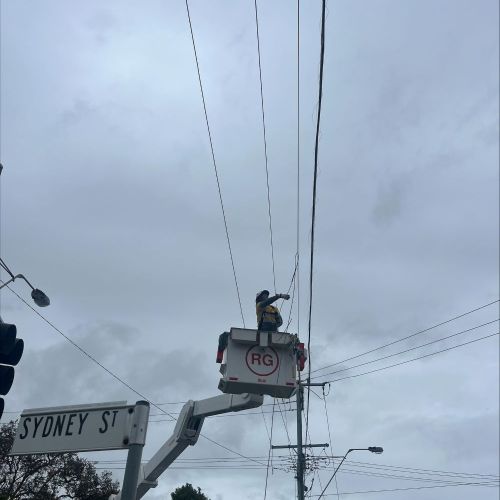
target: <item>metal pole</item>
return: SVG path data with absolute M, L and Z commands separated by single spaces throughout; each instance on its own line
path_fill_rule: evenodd
M 303 449 L 304 447 L 302 439 L 302 418 L 304 394 L 303 386 L 322 386 L 327 383 L 311 383 L 309 378 L 306 383 L 301 383 L 299 379 L 296 401 L 297 405 L 296 417 L 297 419 L 297 477 L 296 475 L 297 483 L 297 496 L 298 500 L 304 500 L 305 492 L 304 476 L 305 474 L 305 459 Z M 327 445 L 311 445 L 305 447 L 329 446 Z
M 305 461 L 303 452 L 302 433 L 302 422 L 303 400 L 303 388 L 299 381 L 296 400 L 297 406 L 296 416 L 297 420 L 297 477 L 296 475 L 297 483 L 297 496 L 298 500 L 304 500 L 304 494 L 305 490 L 304 483 L 304 469 Z
M 145 442 L 149 413 L 149 403 L 146 401 L 137 401 L 135 407 L 130 409 L 133 413 L 131 429 L 129 441 L 129 448 L 121 495 L 121 500 L 136 500 L 137 492 L 137 487 L 141 465 L 142 453 Z

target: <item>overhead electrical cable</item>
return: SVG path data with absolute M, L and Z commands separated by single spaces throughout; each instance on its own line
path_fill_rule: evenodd
M 368 462 L 362 462 L 347 460 L 344 463 L 349 467 L 353 467 L 367 469 L 371 469 L 376 472 L 381 470 L 393 472 L 390 476 L 397 478 L 397 474 L 413 474 L 424 475 L 428 478 L 434 476 L 438 478 L 447 477 L 451 479 L 456 479 L 477 480 L 487 484 L 500 481 L 500 476 L 492 474 L 487 474 L 456 472 L 398 466 Z M 177 458 L 176 463 L 189 464 L 206 464 L 229 463 L 235 464 L 248 462 L 248 460 L 237 457 L 210 457 Z M 282 464 L 292 463 L 289 455 L 273 455 L 273 462 Z M 91 461 L 96 464 L 124 464 L 127 459 L 121 459 L 109 460 L 104 459 Z M 315 458 L 319 461 L 326 461 L 330 463 L 331 459 L 337 459 L 342 457 L 329 455 L 320 455 Z M 266 459 L 268 456 L 252 456 L 253 459 Z M 342 468 L 341 471 L 349 470 L 355 472 L 355 469 L 346 469 Z M 334 468 L 333 464 L 330 468 Z M 413 478 L 418 480 L 420 478 Z
M 399 366 L 422 359 L 441 353 L 474 343 L 480 341 L 488 339 L 499 335 L 499 332 L 493 334 L 482 337 L 460 344 L 444 349 L 421 356 L 414 358 L 401 362 L 383 367 L 359 374 L 344 377 L 336 379 L 329 381 L 332 383 L 352 378 L 356 378 L 362 376 L 381 371 L 391 368 Z
M 269 447 L 267 461 L 266 473 L 265 482 L 264 496 L 264 500 L 266 500 L 267 496 L 268 481 L 269 475 L 269 470 L 270 466 L 273 467 L 272 460 L 272 450 L 273 452 L 272 445 L 273 434 L 274 424 L 274 407 L 271 419 L 271 429 L 269 441 Z
M 476 483 L 470 482 L 468 483 L 442 484 L 438 484 L 431 486 L 415 486 L 407 488 L 395 488 L 380 490 L 349 491 L 343 491 L 339 493 L 342 495 L 360 495 L 364 493 L 382 493 L 394 491 L 424 490 L 435 488 L 447 488 L 455 486 L 484 486 L 492 488 L 499 488 L 495 485 L 486 485 L 482 483 Z M 327 493 L 320 495 L 311 495 L 316 498 L 317 496 L 318 500 L 323 497 L 331 497 L 335 496 L 335 493 Z
M 332 440 L 330 421 L 327 407 L 325 390 L 325 386 L 323 385 L 322 387 L 324 407 L 325 411 L 325 415 L 328 433 L 330 449 L 332 454 L 333 454 L 334 450 Z M 335 483 L 337 498 L 340 499 L 338 487 L 337 477 L 335 475 L 334 480 L 335 478 Z M 335 459 L 332 458 L 332 464 L 334 468 L 335 466 Z M 330 384 L 329 386 L 329 393 L 330 391 Z
M 292 286 L 295 286 L 295 282 L 297 270 L 297 261 L 295 261 L 295 265 L 289 285 L 286 293 L 290 295 L 290 291 L 292 288 Z M 284 306 L 285 300 L 283 299 L 279 308 L 280 313 L 281 313 Z M 290 308 L 290 315 L 291 313 L 292 305 Z M 293 300 L 292 303 L 293 305 Z
M 284 410 L 281 408 L 280 401 L 276 400 L 280 413 L 283 424 L 287 438 L 288 445 L 290 446 L 291 444 L 290 433 L 289 435 L 288 424 L 285 415 L 282 413 L 287 410 L 286 409 Z M 289 457 L 294 460 L 295 460 L 295 458 L 292 451 L 292 447 L 288 448 Z
M 321 34 L 319 76 L 319 84 L 318 105 L 315 140 L 314 163 L 313 187 L 312 206 L 311 229 L 310 262 L 309 291 L 308 337 L 307 346 L 309 359 L 308 366 L 308 380 L 310 380 L 311 372 L 311 335 L 312 313 L 313 287 L 314 261 L 315 228 L 316 214 L 317 177 L 318 171 L 319 141 L 320 124 L 321 116 L 323 88 L 323 74 L 325 46 L 325 22 L 326 0 L 322 0 Z M 310 390 L 310 386 L 308 386 L 308 392 L 306 416 L 306 436 L 309 422 Z
M 227 466 L 229 465 L 217 465 L 213 466 L 209 465 L 189 466 L 176 466 L 174 465 L 169 467 L 169 470 L 173 469 L 182 470 L 215 470 L 219 469 L 226 470 L 263 470 L 267 467 L 264 466 L 254 465 L 246 464 L 248 465 Z M 104 467 L 96 467 L 96 469 L 103 470 L 124 470 L 126 466 L 120 467 L 111 467 L 108 466 Z M 280 470 L 283 472 L 288 472 L 288 470 L 281 468 L 275 467 L 274 470 Z
M 499 302 L 498 298 L 497 300 L 496 300 L 475 308 L 466 312 L 439 323 L 396 340 L 370 350 L 356 355 L 316 369 L 310 373 L 314 373 L 346 362 L 366 355 L 390 346 L 416 336 L 424 333 L 461 318 L 483 309 Z
M 386 477 L 394 479 L 403 480 L 419 481 L 441 483 L 450 483 L 457 482 L 456 479 L 462 479 L 482 481 L 485 484 L 490 484 L 493 482 L 498 482 L 498 479 L 488 478 L 482 478 L 475 476 L 453 476 L 451 479 L 449 475 L 447 479 L 445 479 L 441 476 L 435 477 L 437 475 L 421 477 L 424 473 L 419 473 L 394 469 L 389 469 L 389 471 L 385 468 L 382 469 L 373 467 L 371 470 L 364 470 L 364 466 L 354 465 L 355 469 L 343 468 L 342 471 L 343 473 L 347 472 L 355 474 L 366 474 L 375 475 L 378 477 Z M 405 473 L 408 474 L 417 474 L 420 476 L 417 477 L 413 475 L 401 475 Z
M 245 415 L 261 415 L 261 412 L 250 412 L 241 411 L 237 412 L 219 415 L 214 415 L 210 418 L 218 418 L 233 417 Z M 20 415 L 23 410 L 13 410 L 9 411 L 2 412 L 5 414 Z M 289 408 L 284 408 L 280 410 L 283 412 L 294 412 L 297 410 L 291 407 Z M 148 415 L 151 418 L 164 416 L 164 413 L 160 414 L 161 413 L 156 413 Z M 169 414 L 174 415 L 180 415 L 180 412 L 172 412 Z M 272 411 L 264 411 L 263 414 L 272 414 Z M 164 421 L 173 422 L 173 420 L 162 420 Z M 156 406 L 161 406 L 157 403 L 155 403 Z M 270 406 L 268 405 L 263 405 L 260 407 L 266 406 Z
M 299 245 L 300 237 L 300 0 L 297 0 L 297 182 L 296 205 L 296 268 L 297 276 L 296 280 L 297 290 L 297 334 L 300 338 L 300 243 Z
M 496 482 L 500 481 L 500 476 L 482 474 L 454 473 L 448 473 L 444 474 L 437 472 L 426 472 L 427 469 L 420 469 L 392 466 L 381 464 L 374 464 L 361 462 L 357 462 L 346 460 L 345 462 L 346 468 L 343 467 L 339 472 L 343 473 L 349 471 L 353 473 L 358 472 L 362 473 L 365 472 L 385 474 L 389 477 L 396 478 L 418 480 L 427 480 L 431 479 L 440 482 L 452 482 L 457 479 L 476 480 L 486 483 Z M 317 457 L 321 460 L 327 460 L 338 457 L 325 456 L 323 457 Z M 410 474 L 426 477 L 404 476 L 400 474 Z M 334 466 L 330 467 L 326 465 L 326 469 L 335 470 Z M 346 467 L 353 467 L 356 469 L 349 469 Z
M 271 435 L 270 435 L 266 420 L 262 406 L 260 408 L 260 413 L 258 414 L 261 414 L 264 424 L 266 432 L 269 442 L 271 442 Z M 268 411 L 267 413 L 269 413 Z
M 177 418 L 153 402 L 131 386 L 125 381 L 106 367 L 65 334 L 51 322 L 35 309 L 11 288 L 8 286 L 6 287 L 37 315 L 84 355 L 103 369 L 110 375 L 121 383 L 126 387 L 143 399 L 147 401 L 154 407 L 172 419 L 172 421 L 177 421 Z M 212 443 L 229 452 L 244 458 L 249 458 L 244 455 L 212 439 L 205 435 L 200 433 L 200 436 Z M 250 460 L 264 466 L 266 463 L 251 459 Z M 4 283 L 1 279 L 0 283 Z
M 497 319 L 492 321 L 449 335 L 435 340 L 427 343 L 416 346 L 391 354 L 362 363 L 337 370 L 335 371 L 317 375 L 312 377 L 313 380 L 345 371 L 353 369 L 370 364 L 396 356 L 437 343 L 472 331 L 494 323 L 498 322 L 500 319 Z
M 212 415 L 211 418 L 222 418 L 239 417 L 244 416 L 257 415 L 262 416 L 261 412 L 243 412 L 239 411 L 239 412 L 230 413 L 219 415 Z M 168 422 L 172 422 L 172 420 L 160 419 L 156 420 L 150 420 L 149 423 Z M 268 414 L 273 415 L 273 411 L 267 411 L 262 413 Z M 297 410 L 291 409 L 289 410 L 281 410 L 287 412 L 293 412 Z M 152 417 L 158 417 L 162 415 L 156 414 Z M 173 413 L 173 415 L 178 415 L 178 413 Z
M 153 406 L 162 412 L 162 414 L 169 416 L 172 420 L 176 420 L 174 416 L 157 405 L 140 392 L 135 389 L 131 385 L 105 366 L 89 353 L 69 337 L 65 334 L 50 321 L 33 307 L 11 288 L 7 286 L 10 291 L 46 323 L 85 356 L 92 361 L 127 388 L 137 395 L 141 398 L 149 402 Z M 4 283 L 1 279 L 0 283 Z
M 290 307 L 288 315 L 287 325 L 284 331 L 286 334 L 288 331 L 288 327 L 291 321 L 291 317 L 293 309 L 295 297 L 296 282 L 298 267 L 297 268 L 298 263 L 295 258 L 295 265 L 293 273 L 290 282 L 289 286 L 286 293 L 288 295 L 290 295 L 290 291 L 292 290 L 292 294 L 290 303 Z M 281 314 L 284 307 L 285 300 L 283 299 L 281 304 L 279 308 Z M 293 286 L 293 291 L 292 288 Z
M 178 401 L 176 402 L 165 402 L 159 403 L 161 402 L 156 402 L 157 406 L 168 405 L 183 405 L 189 401 Z M 295 400 L 287 400 L 286 402 L 289 406 L 291 408 L 293 407 L 293 403 L 295 403 Z M 273 403 L 264 403 L 262 406 L 264 407 L 269 406 L 273 406 Z
M 472 473 L 449 471 L 412 467 L 396 466 L 392 465 L 375 463 L 370 462 L 346 460 L 345 463 L 349 465 L 354 465 L 359 467 L 366 466 L 373 468 L 380 468 L 401 470 L 417 474 L 422 474 L 442 476 L 472 478 L 470 477 L 489 478 L 495 480 L 500 480 L 500 476 L 493 474 Z
M 341 474 L 351 474 L 364 476 L 377 477 L 391 479 L 400 481 L 401 480 L 430 483 L 440 483 L 439 486 L 451 486 L 462 485 L 465 483 L 456 481 L 428 478 L 418 478 L 393 474 L 388 474 L 377 472 L 360 471 L 344 468 L 338 471 Z M 474 483 L 475 485 L 485 487 L 499 487 L 498 481 L 493 481 L 487 480 L 485 481 L 479 481 Z M 337 469 L 333 468 L 329 469 L 334 471 L 334 473 L 321 493 L 318 497 L 318 500 L 324 496 L 328 496 L 324 494 L 331 481 L 336 475 Z
M 292 320 L 292 315 L 295 298 L 297 286 L 296 278 L 293 281 L 293 288 L 292 292 L 290 308 L 286 326 L 284 330 L 287 333 Z M 297 270 L 297 267 L 294 269 Z
M 422 486 L 417 487 L 395 488 L 391 489 L 369 490 L 349 492 L 340 492 L 340 495 L 363 494 L 374 493 L 390 492 L 401 491 L 418 490 L 438 488 L 454 487 L 465 486 L 486 486 L 481 483 L 469 482 L 463 482 L 465 483 L 448 484 L 444 485 Z M 318 500 L 323 497 L 330 496 L 334 496 L 337 494 L 333 493 L 332 494 L 312 495 L 318 498 Z M 494 484 L 489 487 L 496 487 Z
M 457 484 L 457 482 L 449 479 L 423 478 L 421 477 L 407 476 L 399 474 L 391 474 L 378 471 L 374 472 L 370 471 L 361 471 L 357 469 L 342 468 L 337 472 L 341 474 L 349 474 L 362 476 L 366 476 L 398 480 L 418 482 L 445 484 Z M 481 480 L 482 485 L 489 486 L 499 481 L 497 480 Z M 332 467 L 326 467 L 325 470 L 336 470 Z
M 236 290 L 243 326 L 246 327 L 244 317 L 238 282 L 237 277 L 234 260 L 230 239 L 227 220 L 223 200 L 221 186 L 216 162 L 212 137 L 208 117 L 206 102 L 204 94 L 200 70 L 194 35 L 189 8 L 188 0 L 185 0 L 186 7 L 193 48 L 197 71 L 200 90 L 202 99 L 205 118 L 208 134 L 213 164 L 217 185 L 220 203 L 224 224 L 229 253 L 234 279 Z
M 275 261 L 273 237 L 272 225 L 271 204 L 270 190 L 268 161 L 267 142 L 265 120 L 265 115 L 263 91 L 261 59 L 260 42 L 258 16 L 258 11 L 257 0 L 254 0 L 255 14 L 256 33 L 258 56 L 259 77 L 260 85 L 261 108 L 263 131 L 264 150 L 267 192 L 269 226 L 272 263 L 273 282 L 275 295 L 277 292 L 275 266 Z

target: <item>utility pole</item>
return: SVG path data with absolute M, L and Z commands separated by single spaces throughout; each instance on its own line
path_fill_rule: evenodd
M 297 486 L 297 500 L 304 500 L 306 489 L 304 482 L 305 472 L 306 467 L 305 461 L 304 448 L 317 448 L 315 447 L 325 448 L 329 446 L 329 443 L 303 445 L 302 424 L 302 416 L 304 405 L 304 387 L 311 386 L 323 386 L 328 383 L 312 383 L 308 382 L 302 383 L 299 380 L 296 396 L 296 410 L 297 426 L 297 445 L 287 445 L 271 446 L 272 449 L 297 449 L 297 459 L 296 466 L 297 472 L 296 476 Z
M 303 394 L 304 396 L 303 386 L 299 381 L 296 399 L 297 409 L 296 413 L 297 425 L 297 475 L 297 494 L 298 500 L 304 500 L 305 487 L 304 483 L 305 467 L 305 459 L 303 451 L 302 434 L 302 423 L 303 401 Z

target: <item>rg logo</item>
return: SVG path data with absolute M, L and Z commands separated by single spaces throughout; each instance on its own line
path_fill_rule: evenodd
M 277 369 L 279 365 L 279 357 L 276 351 L 271 347 L 267 347 L 263 348 L 259 346 L 251 346 L 246 353 L 246 363 L 249 370 L 253 373 L 261 377 L 265 377 L 274 373 Z

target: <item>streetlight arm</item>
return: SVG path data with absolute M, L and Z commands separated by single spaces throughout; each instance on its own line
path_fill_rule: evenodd
M 0 289 L 1 289 L 17 279 L 22 279 L 29 285 L 32 290 L 34 290 L 34 288 L 24 275 L 20 274 L 16 275 L 11 275 L 12 277 L 9 281 L 5 282 L 1 285 L 0 284 Z
M 318 499 L 319 500 L 323 497 L 326 490 L 335 476 L 335 475 L 350 452 L 355 451 L 369 451 L 373 453 L 379 454 L 383 453 L 383 448 L 381 447 L 377 447 L 371 446 L 373 447 L 364 448 L 358 449 L 360 448 L 350 449 L 348 450 L 346 454 L 342 457 L 342 459 L 337 467 L 336 467 L 332 476 L 319 496 Z
M 342 459 L 339 464 L 334 471 L 333 475 L 331 477 L 318 498 L 318 500 L 320 500 L 323 496 L 326 490 L 331 482 L 335 476 L 335 475 L 350 452 L 354 451 L 354 449 L 349 449 L 346 454 L 342 457 Z
M 3 282 L 0 286 L 0 290 L 12 282 L 19 278 L 25 281 L 32 290 L 31 296 L 35 303 L 40 307 L 45 307 L 50 305 L 50 300 L 48 296 L 42 291 L 33 287 L 33 286 L 27 279 L 24 275 L 20 274 L 14 276 L 7 267 L 4 262 L 0 260 L 0 266 L 8 271 L 11 277 L 11 279 L 6 282 Z
M 14 275 L 13 273 L 8 267 L 4 261 L 0 257 L 0 266 L 10 275 L 11 279 L 9 282 L 3 284 L 0 288 L 4 286 L 8 283 L 13 281 L 16 279 L 20 278 L 24 280 L 31 288 L 33 290 L 35 289 L 32 285 L 23 274 Z

